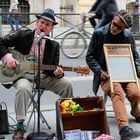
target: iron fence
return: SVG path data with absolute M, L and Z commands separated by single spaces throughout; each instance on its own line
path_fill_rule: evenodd
M 18 8 L 19 6 L 19 12 L 15 14 L 18 15 L 19 19 L 18 17 L 20 24 L 26 24 L 30 23 L 30 15 L 29 17 L 30 8 L 29 4 L 25 2 L 19 2 Z M 0 4 L 1 12 L 2 20 L 2 24 L 8 24 L 7 17 L 10 5 L 10 3 L 8 2 L 1 2 Z M 20 14 L 23 13 L 25 14 Z
M 24 2 L 19 2 L 19 5 L 20 13 L 16 13 L 19 15 L 19 21 L 21 26 L 24 27 L 33 23 L 35 18 L 34 18 L 36 14 L 41 14 L 39 13 L 30 13 L 30 5 L 28 3 Z M 56 13 L 56 18 L 60 21 L 59 24 L 61 26 L 66 26 L 66 23 L 69 27 L 73 27 L 56 36 L 56 38 L 60 36 L 66 32 L 67 32 L 72 29 L 80 25 L 78 24 L 74 25 L 74 23 L 79 17 L 80 19 L 80 14 L 78 13 Z M 139 23 L 140 17 L 139 19 L 140 14 L 139 11 L 136 10 L 136 7 L 138 7 L 136 3 L 134 3 L 130 5 L 127 5 L 126 9 L 133 17 L 133 23 L 134 23 L 131 29 L 132 33 L 133 32 L 135 39 L 140 39 L 140 30 L 139 32 L 140 26 L 140 21 Z M 10 3 L 8 2 L 1 2 L 0 0 L 0 25 L 8 25 L 8 22 L 7 17 L 9 9 Z M 75 17 L 70 21 L 68 21 L 70 20 L 66 17 Z M 78 23 L 82 22 L 79 19 Z M 1 26 L 0 28 L 0 33 L 1 31 Z

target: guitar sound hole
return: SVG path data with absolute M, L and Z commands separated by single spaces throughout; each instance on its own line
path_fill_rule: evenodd
M 2 70 L 3 75 L 7 76 L 8 77 L 14 77 L 20 74 L 20 66 L 19 65 L 15 68 L 11 68 L 13 69 L 6 67 L 3 69 Z

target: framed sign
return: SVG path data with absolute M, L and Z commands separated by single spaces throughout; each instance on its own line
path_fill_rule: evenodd
M 110 80 L 111 90 L 113 93 L 113 82 L 117 82 L 121 83 L 126 82 L 126 83 L 131 82 L 136 82 L 139 88 L 139 84 L 137 76 L 135 67 L 130 44 L 104 44 L 104 50 L 106 62 L 108 71 L 110 76 Z

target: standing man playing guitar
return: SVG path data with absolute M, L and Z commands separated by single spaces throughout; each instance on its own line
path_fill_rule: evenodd
M 64 74 L 64 72 L 62 68 L 58 66 L 59 64 L 59 56 L 60 54 L 59 49 L 59 45 L 56 41 L 52 40 L 47 37 L 49 33 L 53 30 L 54 26 L 54 25 L 58 24 L 55 19 L 54 11 L 51 9 L 47 9 L 41 14 L 35 16 L 37 17 L 36 26 L 35 30 L 20 30 L 10 35 L 7 35 L 2 38 L 0 38 L 0 57 L 5 65 L 5 67 L 7 67 L 11 69 L 15 69 L 19 63 L 18 59 L 15 59 L 10 52 L 8 48 L 12 47 L 19 52 L 24 55 L 32 54 L 33 55 L 38 56 L 38 50 L 40 47 L 40 62 L 41 64 L 50 65 L 55 65 L 57 66 L 55 70 L 51 71 L 49 70 L 41 71 L 40 88 L 41 88 L 52 91 L 53 92 L 61 97 L 65 98 L 66 97 L 73 97 L 73 91 L 72 86 L 67 80 L 63 78 Z M 28 111 L 28 105 L 33 86 L 32 82 L 30 80 L 23 77 L 20 77 L 20 78 L 14 81 L 13 80 L 13 85 L 17 90 L 17 92 L 15 98 L 15 108 L 17 124 L 17 128 L 13 136 L 13 139 L 23 139 L 24 129 L 24 125 L 23 123 L 26 117 L 27 109 Z M 39 48 L 36 44 L 39 40 L 41 41 L 40 46 Z

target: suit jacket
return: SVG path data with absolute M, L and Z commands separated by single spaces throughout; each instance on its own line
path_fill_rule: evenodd
M 35 31 L 29 30 L 19 30 L 19 31 L 11 35 L 7 35 L 2 38 L 0 38 L 0 58 L 1 58 L 8 53 L 9 53 L 8 47 L 14 47 L 14 49 L 20 52 L 20 53 L 24 55 L 28 55 L 30 52 L 34 38 Z M 58 65 L 59 63 L 59 58 L 60 54 L 59 47 L 59 43 L 53 40 L 47 39 L 46 38 L 46 42 L 44 51 L 43 64 L 52 65 Z M 50 75 L 54 75 L 53 72 L 54 71 L 47 71 Z

